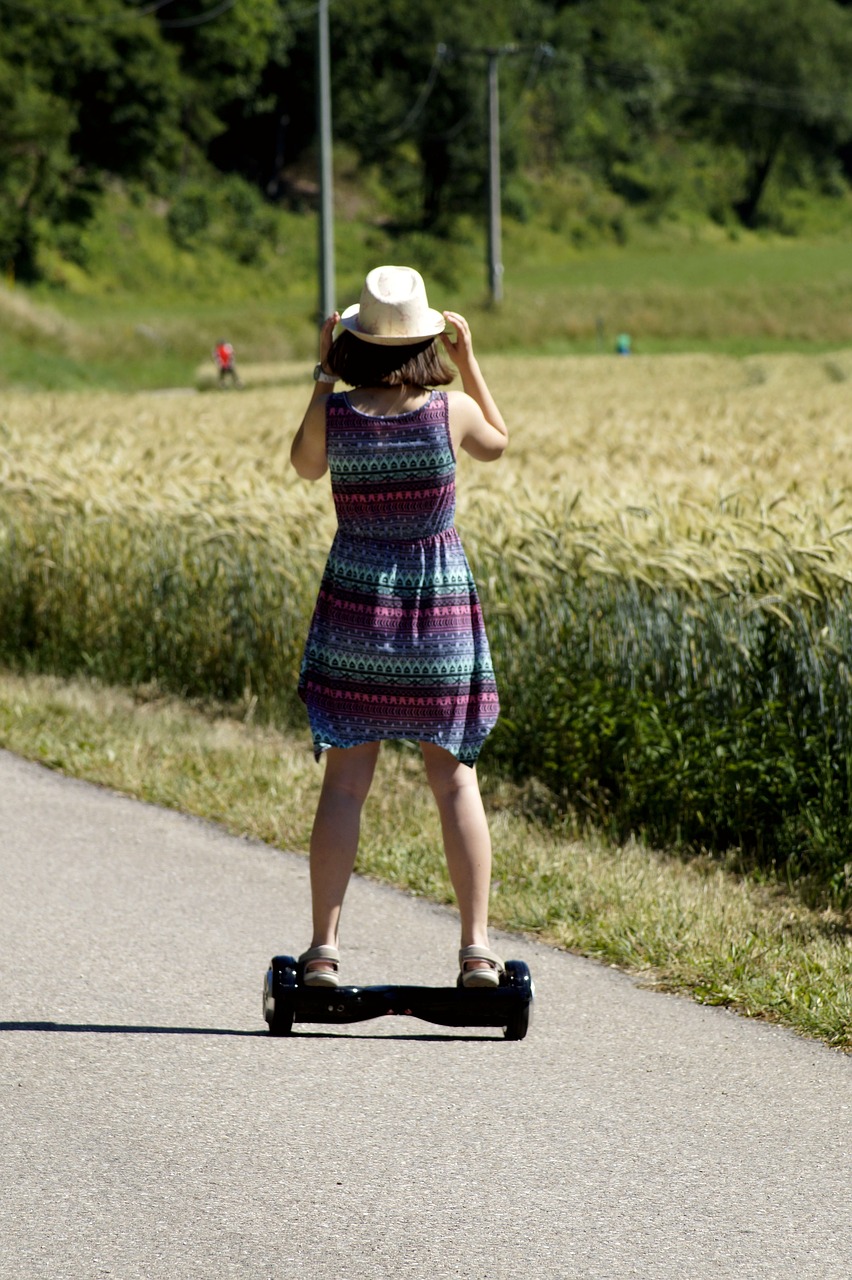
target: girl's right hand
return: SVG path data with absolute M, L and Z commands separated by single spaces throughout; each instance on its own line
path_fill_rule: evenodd
M 325 367 L 325 362 L 333 342 L 334 330 L 340 319 L 340 314 L 336 311 L 325 320 L 320 330 L 319 351 L 319 363 Z

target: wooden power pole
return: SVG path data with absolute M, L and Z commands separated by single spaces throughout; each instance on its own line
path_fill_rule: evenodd
M 496 304 L 503 300 L 502 232 L 501 209 L 500 130 L 499 107 L 499 57 L 508 50 L 490 48 L 487 52 L 488 62 L 488 105 L 489 197 L 488 226 L 488 276 L 491 301 Z
M 317 14 L 317 85 L 320 207 L 319 214 L 319 323 L 335 311 L 335 281 L 332 146 L 328 0 L 319 0 Z

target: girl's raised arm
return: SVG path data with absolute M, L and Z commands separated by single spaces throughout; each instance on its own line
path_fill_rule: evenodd
M 443 314 L 455 330 L 456 336 L 454 342 L 447 333 L 441 335 L 444 346 L 458 369 L 464 389 L 463 393 L 453 392 L 448 393 L 451 432 L 455 443 L 479 461 L 492 461 L 500 457 L 508 444 L 508 429 L 486 383 L 472 349 L 472 340 L 468 323 L 460 314 L 448 311 Z
M 313 480 L 321 478 L 328 469 L 325 432 L 326 404 L 330 384 L 326 382 L 315 382 L 310 402 L 291 446 L 290 460 L 297 473 L 303 478 Z M 334 329 L 339 320 L 340 315 L 336 312 L 324 322 L 320 334 L 320 366 L 324 363 L 332 342 Z

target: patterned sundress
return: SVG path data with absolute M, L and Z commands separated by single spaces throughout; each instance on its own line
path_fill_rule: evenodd
M 326 446 L 338 527 L 325 568 L 301 666 L 299 693 L 307 707 L 316 759 L 329 747 L 349 747 L 377 740 L 404 739 L 438 744 L 472 767 L 499 713 L 498 695 L 477 589 L 454 523 L 456 458 L 449 430 L 447 393 L 434 392 L 419 409 L 393 416 L 372 416 L 356 410 L 346 393 L 331 394 L 327 401 Z

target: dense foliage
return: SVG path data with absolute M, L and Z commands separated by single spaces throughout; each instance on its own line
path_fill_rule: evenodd
M 499 657 L 508 687 L 509 714 L 500 721 L 492 746 L 493 760 L 520 780 L 532 777 L 546 784 L 551 793 L 622 838 L 638 829 L 657 845 L 722 850 L 737 847 L 763 866 L 785 866 L 792 875 L 815 875 L 842 896 L 849 891 L 852 696 L 847 656 L 850 650 L 849 592 L 834 600 L 769 606 L 749 582 L 722 600 L 681 589 L 662 589 L 635 582 L 581 582 L 568 577 L 541 611 L 539 625 L 498 625 Z M 516 573 L 505 585 L 516 613 L 519 583 Z
M 852 18 L 847 4 L 827 0 L 507 0 L 490 0 L 484 28 L 481 7 L 459 0 L 330 1 L 334 132 L 386 222 L 448 234 L 459 214 L 481 208 L 487 176 L 487 68 L 492 55 L 499 71 L 504 198 L 510 215 L 540 219 L 569 237 L 622 233 L 626 208 L 655 219 L 671 213 L 753 224 L 784 221 L 784 195 L 794 190 L 842 196 L 852 169 Z M 39 240 L 47 239 L 71 258 L 81 253 L 79 230 L 110 176 L 176 203 L 170 226 L 182 244 L 203 235 L 208 213 L 203 190 L 219 170 L 237 176 L 265 198 L 297 206 L 311 200 L 314 169 L 316 7 L 302 0 L 101 0 L 0 0 L 0 262 L 25 275 L 36 271 Z

